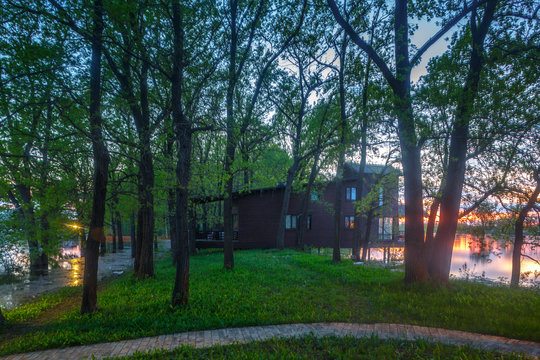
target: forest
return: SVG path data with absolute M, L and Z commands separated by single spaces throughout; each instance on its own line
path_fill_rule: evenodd
M 32 274 L 46 269 L 66 238 L 78 237 L 84 246 L 85 263 L 81 313 L 97 311 L 97 271 L 99 251 L 110 228 L 122 239 L 128 228 L 133 240 L 135 279 L 154 277 L 153 246 L 156 234 L 170 236 L 176 273 L 171 305 L 178 308 L 189 304 L 189 268 L 194 236 L 200 224 L 210 222 L 224 226 L 223 268 L 234 270 L 232 194 L 284 182 L 286 196 L 303 191 L 308 202 L 313 184 L 334 180 L 338 189 L 345 162 L 358 163 L 361 175 L 369 163 L 389 165 L 401 170 L 405 225 L 404 279 L 406 283 L 430 281 L 448 284 L 453 243 L 460 220 L 492 205 L 487 215 L 506 220 L 514 238 L 512 286 L 519 286 L 521 247 L 525 241 L 524 228 L 538 223 L 540 184 L 540 128 L 539 107 L 540 43 L 539 2 L 535 0 L 439 0 L 435 1 L 281 0 L 170 0 L 48 0 L 44 1 L 0 0 L 0 250 L 26 248 Z M 195 199 L 223 195 L 220 205 L 199 206 Z M 282 211 L 275 248 L 282 248 L 286 211 Z M 359 231 L 351 254 L 358 259 L 362 242 Z M 366 205 L 358 204 L 356 218 L 366 217 Z M 339 205 L 332 210 L 340 215 Z

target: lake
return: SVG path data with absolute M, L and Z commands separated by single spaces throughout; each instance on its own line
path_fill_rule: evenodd
M 512 256 L 513 246 L 511 243 L 505 244 L 489 236 L 482 238 L 468 234 L 458 234 L 454 242 L 450 276 L 458 278 L 481 279 L 497 282 L 509 283 L 512 267 Z M 521 273 L 530 272 L 528 279 L 523 285 L 527 285 L 535 279 L 535 272 L 538 277 L 536 282 L 540 281 L 540 265 L 536 262 L 526 257 L 522 257 L 521 268 Z M 540 259 L 540 246 L 524 245 L 522 249 L 524 254 L 535 259 Z M 384 256 L 383 249 L 373 248 L 371 251 L 371 259 L 382 261 Z M 390 248 L 391 254 L 391 258 L 399 260 L 403 258 L 403 248 Z M 531 238 L 527 238 L 525 242 L 530 242 Z

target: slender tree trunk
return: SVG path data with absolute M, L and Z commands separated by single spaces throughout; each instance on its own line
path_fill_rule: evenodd
M 154 205 L 153 189 L 154 187 L 154 174 L 151 145 L 151 138 L 150 119 L 148 99 L 148 87 L 147 83 L 148 67 L 148 62 L 143 62 L 141 72 L 140 91 L 141 107 L 142 113 L 140 118 L 140 122 L 137 127 L 141 144 L 140 164 L 139 175 L 141 179 L 139 189 L 139 199 L 140 205 L 138 218 L 137 245 L 135 275 L 137 278 L 154 277 L 153 252 L 153 243 L 155 228 Z
M 119 250 L 123 250 L 124 248 L 123 235 L 122 226 L 122 222 L 121 218 L 120 213 L 118 210 L 116 213 L 116 224 L 118 240 L 118 248 Z
M 362 244 L 362 256 L 361 260 L 366 261 L 367 254 L 369 250 L 370 246 L 370 240 L 372 224 L 373 216 L 373 210 L 369 210 L 367 215 L 366 218 L 366 223 Z
M 131 216 L 130 227 L 130 243 L 131 257 L 135 259 L 136 251 L 136 228 L 135 215 L 133 212 Z
M 367 158 L 367 135 L 368 117 L 365 111 L 364 112 L 361 129 L 361 159 L 358 172 L 357 191 L 357 200 L 361 200 L 363 197 L 363 191 L 365 179 L 365 169 Z M 355 225 L 353 233 L 352 259 L 356 261 L 360 260 L 360 248 L 362 245 L 362 226 L 361 226 L 363 214 L 359 209 L 355 209 Z M 364 84 L 364 98 L 367 103 L 367 84 Z
M 115 211 L 111 210 L 111 220 L 112 238 L 112 253 L 116 253 L 117 247 L 117 240 L 116 235 L 117 237 L 116 228 L 116 221 L 113 214 L 115 213 L 113 212 Z
M 79 230 L 79 234 L 80 250 L 81 257 L 85 257 L 86 239 L 86 234 L 84 228 L 81 227 Z
M 8 191 L 8 195 L 18 214 L 21 221 L 24 225 L 25 233 L 27 240 L 29 249 L 30 271 L 30 277 L 36 277 L 41 275 L 39 243 L 37 237 L 35 218 L 34 210 L 31 198 L 30 187 L 20 184 L 15 186 L 21 198 L 22 206 L 11 191 Z
M 184 50 L 183 12 L 179 1 L 175 0 L 172 5 L 173 17 L 173 52 L 173 69 L 171 85 L 171 97 L 173 120 L 177 145 L 177 158 L 176 176 L 178 187 L 176 191 L 176 217 L 178 241 L 175 255 L 176 273 L 172 297 L 172 306 L 187 306 L 189 299 L 189 238 L 188 215 L 188 190 L 190 175 L 192 136 L 191 124 L 186 117 L 183 111 L 182 99 Z
M 237 24 L 237 10 L 238 5 L 237 1 L 231 1 L 230 6 L 230 22 L 231 36 L 229 54 L 228 83 L 226 101 L 227 122 L 226 137 L 226 146 L 224 172 L 226 177 L 225 184 L 225 191 L 223 215 L 224 231 L 224 269 L 234 269 L 233 240 L 233 231 L 232 198 L 234 175 L 232 173 L 232 165 L 234 161 L 237 138 L 237 134 L 235 134 L 234 113 L 234 93 L 237 81 L 236 74 L 237 47 L 238 43 Z
M 90 227 L 85 254 L 85 260 L 81 314 L 92 313 L 97 310 L 97 280 L 99 244 L 105 242 L 104 227 L 104 222 L 106 198 L 108 175 L 109 155 L 102 134 L 102 123 L 100 106 L 101 100 L 101 63 L 103 20 L 103 9 L 102 0 L 94 0 L 94 6 L 92 40 L 92 57 L 90 67 L 90 124 L 93 154 L 94 158 L 94 190 L 92 207 L 90 219 Z
M 174 254 L 176 253 L 177 249 L 178 242 L 177 231 L 176 208 L 176 198 L 175 189 L 169 189 L 168 194 L 167 202 L 168 210 L 168 219 L 170 231 L 171 249 L 173 260 L 173 264 L 175 264 L 176 259 Z
M 100 242 L 99 247 L 99 256 L 104 256 L 106 254 L 107 250 L 107 244 L 106 237 L 103 242 Z
M 336 263 L 341 261 L 340 248 L 343 224 L 342 209 L 342 193 L 343 171 L 345 160 L 345 154 L 348 144 L 346 141 L 347 121 L 346 117 L 345 82 L 344 75 L 347 44 L 347 35 L 344 31 L 340 50 L 339 75 L 339 89 L 340 111 L 340 145 L 341 149 L 339 155 L 336 174 L 336 196 L 334 204 L 334 230 L 333 253 L 332 263 Z
M 434 230 L 437 214 L 439 210 L 440 203 L 440 199 L 439 197 L 435 197 L 431 206 L 430 207 L 430 211 L 426 228 L 425 242 L 427 249 L 429 249 L 433 240 L 434 240 Z
M 287 180 L 283 196 L 283 199 L 280 214 L 280 221 L 277 234 L 276 243 L 276 247 L 279 249 L 284 249 L 285 245 L 285 237 L 286 217 L 289 207 L 290 197 L 292 190 L 292 184 L 298 168 L 298 159 L 295 157 L 293 165 L 289 168 L 288 173 Z
M 196 227 L 197 227 L 195 211 L 195 206 L 196 205 L 192 204 L 187 208 L 189 209 L 188 214 L 189 212 L 189 249 L 190 255 L 195 255 L 197 251 L 196 244 Z
M 536 169 L 534 176 L 536 182 L 536 186 L 526 205 L 520 212 L 516 221 L 514 231 L 515 237 L 512 258 L 512 270 L 510 286 L 516 289 L 519 285 L 521 264 L 521 252 L 524 240 L 524 222 L 529 212 L 538 201 L 538 198 L 540 194 L 540 167 Z
M 342 213 L 342 186 L 343 170 L 345 154 L 344 148 L 339 155 L 338 163 L 337 167 L 335 192 L 334 213 L 334 228 L 333 251 L 332 262 L 337 263 L 341 261 L 340 249 L 340 245 L 342 233 L 342 228 L 344 223 Z M 343 135 L 341 138 L 343 145 Z
M 478 86 L 483 65 L 483 46 L 485 37 L 493 18 L 497 0 L 489 0 L 479 29 L 476 29 L 476 14 L 474 10 L 471 18 L 473 38 L 472 49 L 469 65 L 469 70 L 461 98 L 457 106 L 455 119 L 451 135 L 447 176 L 451 177 L 444 181 L 444 189 L 442 193 L 440 207 L 440 220 L 436 236 L 428 250 L 429 261 L 428 267 L 431 278 L 442 283 L 448 283 L 449 277 L 453 246 L 456 232 L 465 172 L 469 130 L 469 125 L 472 115 L 472 109 L 474 101 L 478 93 Z
M 301 212 L 298 220 L 297 239 L 297 248 L 303 250 L 304 248 L 304 235 L 307 228 L 307 219 L 311 197 L 312 187 L 317 175 L 318 171 L 318 166 L 320 155 L 320 151 L 316 151 L 313 163 L 308 181 L 302 202 L 301 208 Z

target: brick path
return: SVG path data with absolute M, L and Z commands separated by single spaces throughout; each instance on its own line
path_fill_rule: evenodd
M 512 339 L 453 330 L 407 325 L 381 323 L 375 324 L 334 323 L 317 323 L 313 324 L 293 324 L 247 327 L 188 332 L 135 339 L 123 341 L 40 351 L 29 353 L 9 355 L 0 360 L 13 360 L 17 359 L 37 360 L 86 359 L 94 355 L 96 359 L 129 355 L 137 351 L 144 351 L 160 349 L 173 349 L 181 345 L 192 345 L 196 347 L 206 347 L 218 344 L 242 343 L 284 337 L 298 337 L 312 333 L 316 336 L 343 336 L 347 335 L 359 338 L 375 335 L 382 339 L 398 338 L 407 340 L 426 339 L 435 342 L 458 345 L 470 345 L 475 348 L 503 352 L 512 352 L 523 353 L 537 358 L 540 357 L 540 343 Z

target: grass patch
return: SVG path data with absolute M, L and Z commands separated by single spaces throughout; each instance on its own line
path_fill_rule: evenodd
M 53 295 L 46 295 L 36 301 L 7 312 L 6 317 L 16 334 L 0 335 L 0 355 L 42 349 L 112 341 L 185 331 L 270 324 L 308 322 L 381 322 L 404 323 L 476 332 L 539 341 L 540 337 L 540 296 L 538 291 L 527 289 L 512 290 L 506 287 L 492 286 L 454 280 L 449 288 L 438 288 L 428 285 L 405 286 L 403 282 L 403 273 L 383 268 L 354 265 L 348 260 L 332 266 L 329 258 L 291 251 L 274 252 L 256 251 L 240 251 L 235 253 L 235 271 L 223 270 L 223 253 L 204 253 L 191 258 L 190 305 L 185 309 L 171 308 L 170 303 L 175 270 L 167 258 L 156 264 L 156 278 L 139 281 L 128 275 L 108 282 L 98 294 L 99 312 L 91 316 L 78 315 L 79 307 L 62 307 L 60 303 L 72 301 L 79 296 L 77 288 L 67 289 Z
M 394 340 L 381 340 L 375 337 L 358 339 L 351 337 L 329 337 L 319 338 L 312 336 L 287 339 L 273 339 L 266 341 L 224 346 L 214 346 L 209 348 L 197 349 L 187 346 L 183 346 L 171 351 L 161 351 L 145 353 L 137 353 L 131 356 L 121 358 L 127 360 L 162 360 L 185 359 L 291 359 L 391 359 L 496 359 L 524 359 L 528 357 L 515 354 L 504 354 L 476 349 L 466 346 L 454 346 L 421 341 L 414 342 Z

